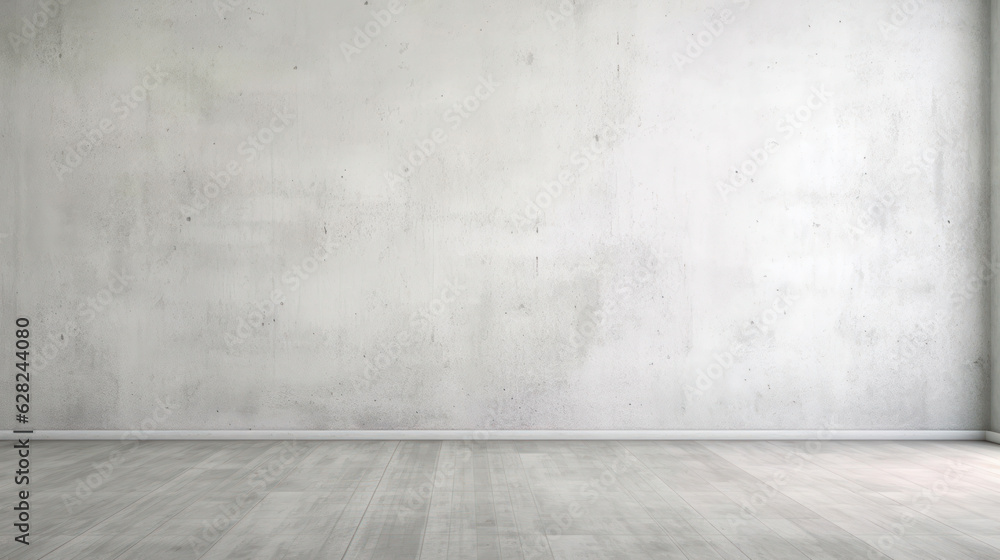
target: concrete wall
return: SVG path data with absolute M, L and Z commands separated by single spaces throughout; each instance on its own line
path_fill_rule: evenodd
M 990 63 L 991 85 L 990 92 L 991 104 L 990 111 L 992 132 L 990 137 L 991 159 L 990 194 L 991 216 L 1000 216 L 1000 143 L 995 133 L 1000 130 L 1000 1 L 993 0 L 990 5 L 991 39 L 991 54 Z M 1000 287 L 992 277 L 995 276 L 996 268 L 992 268 L 991 282 L 991 356 L 997 356 L 1000 351 Z M 996 432 L 1000 430 L 1000 360 L 991 359 L 991 384 L 990 399 L 991 409 L 989 430 Z M 1000 221 L 991 219 L 991 262 L 1000 262 Z
M 989 418 L 988 203 L 989 14 L 986 2 L 801 2 L 794 0 L 632 2 L 621 0 L 506 2 L 262 1 L 142 2 L 79 0 L 46 14 L 36 1 L 0 3 L 2 89 L 0 223 L 3 347 L 11 348 L 16 314 L 33 322 L 32 428 L 41 429 L 607 429 L 984 429 Z

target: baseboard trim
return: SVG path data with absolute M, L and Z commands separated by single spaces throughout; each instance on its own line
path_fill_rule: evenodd
M 0 441 L 29 437 L 35 440 L 484 440 L 657 440 L 670 441 L 693 440 L 908 440 L 991 441 L 1000 444 L 1000 433 L 977 430 L 355 430 L 184 430 L 152 431 L 100 430 L 37 430 L 30 434 L 0 432 Z

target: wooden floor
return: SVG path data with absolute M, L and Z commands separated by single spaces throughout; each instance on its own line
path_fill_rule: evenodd
M 6 441 L 0 461 L 2 558 L 89 559 L 300 559 L 311 558 L 542 559 L 683 558 L 692 559 L 879 558 L 1000 559 L 1000 446 L 983 442 L 480 442 L 146 442 L 129 447 L 118 442 L 32 442 L 30 547 L 13 542 L 13 453 Z

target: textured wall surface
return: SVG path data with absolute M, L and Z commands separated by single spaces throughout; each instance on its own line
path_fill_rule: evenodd
M 992 85 L 990 89 L 991 109 L 991 155 L 990 196 L 991 216 L 1000 216 L 1000 141 L 994 140 L 996 131 L 1000 131 L 1000 84 L 1000 55 L 1000 0 L 991 0 L 990 5 L 991 43 L 990 73 Z M 990 356 L 996 356 L 1000 349 L 1000 287 L 994 278 L 998 267 L 991 268 L 991 296 L 990 300 L 991 318 Z M 989 430 L 1000 431 L 1000 361 L 991 358 L 991 389 L 990 393 L 991 405 Z M 991 218 L 991 263 L 1000 263 L 1000 221 Z
M 448 2 L 198 0 L 2 2 L 0 165 L 1 345 L 12 348 L 15 315 L 32 320 L 32 427 L 39 429 L 812 429 L 984 429 L 989 421 L 989 93 L 989 16 L 986 2 L 741 0 L 648 2 L 623 0 Z

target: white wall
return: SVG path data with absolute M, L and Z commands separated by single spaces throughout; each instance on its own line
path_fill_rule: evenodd
M 0 3 L 2 35 L 24 34 L 0 50 L 4 114 L 0 123 L 2 299 L 0 342 L 12 345 L 14 314 L 31 318 L 33 343 L 48 358 L 33 365 L 33 427 L 37 429 L 451 429 L 810 429 L 984 429 L 989 416 L 988 221 L 989 15 L 985 2 L 926 1 L 905 5 L 886 1 L 810 2 L 783 0 L 728 2 L 589 0 L 561 6 L 558 2 L 406 2 L 384 27 L 370 14 L 386 2 L 250 1 L 219 18 L 214 3 L 91 1 L 69 3 L 32 33 L 20 20 L 41 11 L 34 1 Z M 434 152 L 397 182 L 386 179 L 420 143 Z M 722 194 L 719 187 L 752 154 L 766 161 L 738 172 L 751 180 Z M 379 35 L 345 60 L 344 48 L 366 24 Z M 237 172 L 218 193 L 205 183 L 232 163 Z M 81 141 L 104 120 L 106 131 L 89 151 Z M 700 38 L 705 44 L 679 66 L 677 56 Z M 283 303 L 252 316 L 278 289 Z

